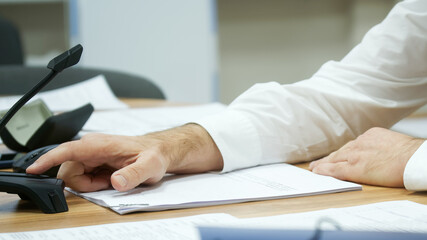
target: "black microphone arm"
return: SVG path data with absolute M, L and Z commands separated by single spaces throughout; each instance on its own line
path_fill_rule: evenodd
M 37 204 L 44 213 L 56 213 L 68 211 L 68 206 L 63 191 L 65 184 L 62 179 L 51 178 L 44 175 L 31 175 L 23 173 L 0 172 L 0 192 L 14 193 L 19 195 L 23 199 L 29 200 Z M 80 59 L 83 49 L 83 48 L 80 44 L 67 51 L 51 60 L 47 66 L 51 71 L 45 78 L 38 83 L 12 106 L 0 121 L 0 133 L 5 130 L 6 125 L 25 103 L 27 102 L 53 79 L 61 71 L 78 63 Z
M 10 120 L 16 113 L 23 106 L 36 94 L 44 87 L 61 71 L 78 63 L 82 54 L 83 47 L 79 44 L 58 56 L 53 59 L 48 63 L 47 68 L 51 69 L 51 72 L 15 103 L 3 117 L 0 121 L 0 133 L 2 132 L 7 124 Z

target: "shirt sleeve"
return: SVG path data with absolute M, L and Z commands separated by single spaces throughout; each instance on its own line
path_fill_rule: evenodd
M 406 189 L 416 191 L 423 191 L 427 190 L 427 141 L 424 142 L 411 157 L 408 162 L 405 168 L 404 173 L 404 184 Z
M 264 164 L 279 162 L 293 163 L 312 160 L 328 154 L 370 128 L 376 126 L 388 128 L 427 102 L 427 1 L 423 0 L 402 1 L 394 7 L 383 22 L 371 29 L 357 46 L 340 61 L 331 61 L 326 63 L 309 79 L 292 84 L 282 85 L 272 82 L 255 85 L 232 102 L 225 111 L 215 116 L 195 121 L 208 131 L 218 147 L 224 160 L 224 171 Z

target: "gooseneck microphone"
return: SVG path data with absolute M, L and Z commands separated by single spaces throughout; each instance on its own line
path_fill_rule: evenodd
M 19 195 L 21 199 L 33 201 L 45 213 L 56 213 L 68 211 L 68 207 L 65 198 L 63 190 L 65 185 L 62 179 L 53 178 L 43 175 L 33 175 L 22 173 L 0 172 L 0 192 L 14 193 Z M 0 133 L 4 131 L 7 124 L 18 111 L 36 94 L 44 87 L 61 71 L 78 63 L 80 59 L 83 49 L 83 47 L 79 44 L 51 60 L 47 66 L 51 71 L 46 77 L 39 82 L 10 108 L 9 110 L 0 121 Z
M 36 94 L 44 87 L 61 71 L 78 63 L 82 53 L 83 47 L 79 44 L 74 47 L 58 56 L 53 59 L 48 63 L 47 68 L 51 69 L 50 73 L 29 91 L 13 105 L 0 121 L 0 134 L 4 130 L 5 126 L 16 113 L 23 106 Z

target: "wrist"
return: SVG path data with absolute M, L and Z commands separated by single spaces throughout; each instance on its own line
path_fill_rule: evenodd
M 204 128 L 197 124 L 187 124 L 182 126 L 167 130 L 146 135 L 147 136 L 151 136 L 158 140 L 158 152 L 167 160 L 167 173 L 194 173 L 218 170 L 222 170 L 223 163 L 221 154 L 215 143 L 209 134 Z

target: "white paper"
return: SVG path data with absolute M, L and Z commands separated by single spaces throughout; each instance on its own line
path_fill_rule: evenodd
M 210 173 L 191 175 L 173 175 L 165 177 L 161 182 L 153 186 L 141 186 L 127 192 L 120 192 L 113 190 L 109 190 L 87 193 L 75 193 L 91 201 L 111 209 L 121 214 L 137 211 L 152 211 L 213 205 L 260 200 L 269 199 L 274 199 L 354 190 L 361 190 L 360 185 L 335 179 L 331 177 L 319 175 L 292 165 L 282 163 L 256 167 L 222 174 L 218 173 Z
M 427 206 L 409 201 L 390 201 L 352 207 L 327 209 L 318 211 L 280 215 L 276 216 L 244 219 L 238 219 L 227 214 L 209 214 L 187 217 L 158 220 L 118 223 L 72 228 L 14 233 L 0 233 L 0 240 L 31 239 L 58 240 L 103 239 L 131 240 L 135 239 L 164 240 L 184 239 L 189 240 L 196 240 L 200 239 L 196 226 L 253 228 L 284 229 L 307 229 L 314 230 L 319 220 L 327 218 L 333 220 L 344 230 L 387 231 L 416 232 L 427 233 Z M 335 230 L 333 226 L 326 223 L 320 226 L 322 230 Z
M 99 132 L 112 134 L 129 135 L 141 135 L 150 132 L 162 130 L 178 126 L 195 120 L 196 119 L 220 112 L 226 108 L 225 105 L 218 103 L 213 103 L 204 105 L 186 106 L 163 107 L 120 110 L 95 112 L 84 126 L 81 135 L 90 132 Z
M 344 208 L 334 208 L 310 212 L 289 214 L 268 217 L 264 217 L 247 219 L 243 219 L 235 223 L 225 224 L 226 226 L 231 227 L 265 228 L 286 229 L 307 229 L 312 230 L 316 229 L 318 223 L 323 219 L 329 219 L 335 222 L 342 230 L 353 231 L 388 231 L 411 232 L 416 232 L 427 233 L 427 206 L 409 201 L 390 201 Z M 320 226 L 322 230 L 336 230 L 335 226 L 325 220 Z
M 202 224 L 210 224 L 222 222 L 236 221 L 236 218 L 226 214 L 206 214 L 187 217 L 158 220 L 119 223 L 82 227 L 51 230 L 37 231 L 14 233 L 0 233 L 0 240 L 32 239 L 55 240 L 109 240 L 113 239 L 124 240 L 194 240 L 198 239 L 198 232 L 195 226 Z
M 36 94 L 30 101 L 33 101 L 37 99 L 42 99 L 47 105 L 50 110 L 54 112 L 61 111 L 68 111 L 73 110 L 90 102 L 94 106 L 95 110 L 116 109 L 123 109 L 129 107 L 119 100 L 117 98 L 112 92 L 103 75 L 99 75 L 91 79 L 65 87 Z M 0 97 L 0 109 L 7 110 L 22 96 L 10 96 L 8 97 Z

